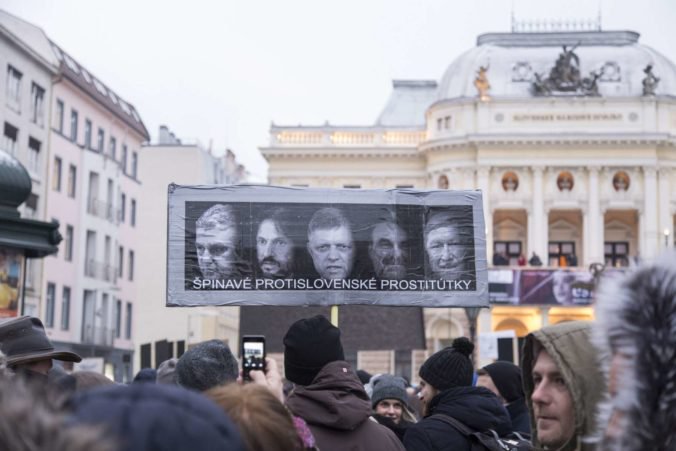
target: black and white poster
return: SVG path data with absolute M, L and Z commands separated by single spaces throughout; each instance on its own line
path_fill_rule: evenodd
M 297 188 L 251 185 L 223 186 L 180 186 L 171 184 L 169 188 L 167 306 L 223 305 L 324 305 L 361 304 L 407 306 L 488 306 L 484 224 L 481 193 L 477 191 L 364 190 L 352 189 Z

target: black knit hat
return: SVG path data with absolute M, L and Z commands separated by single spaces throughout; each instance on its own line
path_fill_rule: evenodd
M 236 381 L 239 371 L 237 361 L 227 344 L 220 340 L 215 339 L 200 343 L 189 350 L 179 358 L 176 367 L 177 383 L 183 387 L 199 391 L 205 391 L 211 388 L 231 382 Z
M 329 322 L 327 318 L 321 315 L 310 318 L 299 320 L 290 327 L 283 340 L 285 348 L 284 355 L 285 377 L 290 381 L 300 385 L 310 385 L 318 373 L 325 365 L 334 361 L 344 360 L 344 354 L 340 339 L 340 330 Z
M 499 390 L 500 394 L 508 403 L 525 397 L 522 385 L 522 373 L 519 367 L 510 362 L 502 361 L 497 361 L 482 368 L 489 374 L 495 386 Z
M 372 406 L 374 409 L 380 401 L 387 399 L 395 399 L 400 401 L 403 405 L 408 406 L 408 396 L 406 390 L 406 381 L 402 378 L 387 374 L 379 377 L 373 381 L 373 390 L 371 398 Z
M 475 346 L 465 337 L 459 337 L 454 340 L 452 346 L 443 349 L 435 353 L 424 362 L 419 371 L 419 376 L 427 383 L 438 390 L 443 390 L 454 387 L 472 386 L 474 371 L 470 356 Z

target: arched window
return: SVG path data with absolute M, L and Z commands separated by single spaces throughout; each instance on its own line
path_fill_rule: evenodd
M 574 178 L 572 174 L 568 171 L 564 171 L 558 174 L 557 181 L 557 185 L 560 191 L 572 191 L 574 184 Z
M 630 185 L 630 178 L 627 173 L 623 171 L 615 172 L 615 174 L 612 181 L 614 189 L 619 192 L 622 191 L 627 191 Z
M 445 175 L 441 175 L 438 180 L 438 188 L 441 189 L 449 189 L 449 181 L 447 176 Z
M 519 180 L 517 174 L 511 171 L 504 173 L 502 180 L 502 186 L 504 190 L 508 192 L 517 190 L 519 185 Z

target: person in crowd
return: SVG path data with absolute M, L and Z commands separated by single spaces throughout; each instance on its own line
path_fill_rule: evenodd
M 294 238 L 299 235 L 293 231 L 299 225 L 296 217 L 287 208 L 276 208 L 264 215 L 261 219 L 258 227 L 256 239 L 256 249 L 259 274 L 266 278 L 292 278 L 296 272 L 295 265 L 299 259 L 296 255 L 300 249 L 299 243 Z
M 609 279 L 602 285 L 596 306 L 597 320 L 594 326 L 594 340 L 603 354 L 608 356 L 603 369 L 608 384 L 609 398 L 599 406 L 600 417 L 597 438 L 601 440 L 598 449 L 605 451 L 663 451 L 676 449 L 676 252 L 668 252 L 653 263 L 646 264 L 617 280 Z
M 442 279 L 451 280 L 466 279 L 471 276 L 471 249 L 473 241 L 473 227 L 461 226 L 461 219 L 451 212 L 445 211 L 435 211 L 429 215 L 424 227 L 424 244 L 427 255 L 430 270 L 433 276 Z
M 45 333 L 44 326 L 39 318 L 27 316 L 23 316 L 7 320 L 0 323 L 0 350 L 5 354 L 7 367 L 14 371 L 18 375 L 31 379 L 39 380 L 46 384 L 48 373 L 52 368 L 54 360 L 73 362 L 78 362 L 82 360 L 80 356 L 70 351 L 57 351 Z
M 118 451 L 117 444 L 105 437 L 102 428 L 83 425 L 72 425 L 62 409 L 63 403 L 61 397 L 54 397 L 46 385 L 20 377 L 16 377 L 7 369 L 5 356 L 0 353 L 0 449 L 10 451 L 33 451 L 38 450 L 61 451 Z
M 243 277 L 241 251 L 241 238 L 238 229 L 239 223 L 234 208 L 230 205 L 216 204 L 205 211 L 196 222 L 196 234 L 195 245 L 199 269 L 204 279 L 234 279 Z
M 368 249 L 368 254 L 372 264 L 374 276 L 378 279 L 389 279 L 400 280 L 405 278 L 407 274 L 407 265 L 410 260 L 410 245 L 406 231 L 396 223 L 393 214 L 388 213 L 387 217 L 383 218 L 372 227 Z
M 75 381 L 75 391 L 77 392 L 84 391 L 103 386 L 114 385 L 115 383 L 103 374 L 92 371 L 77 371 L 71 374 Z
M 532 255 L 528 262 L 530 266 L 539 267 L 543 265 L 542 261 L 538 255 L 534 252 L 532 252 Z
M 161 363 L 157 370 L 157 377 L 156 382 L 160 384 L 165 384 L 176 385 L 177 383 L 176 366 L 178 362 L 178 358 L 171 358 Z
M 517 261 L 518 266 L 525 266 L 527 262 L 525 255 L 522 253 L 521 253 Z
M 591 322 L 571 321 L 545 327 L 528 335 L 525 340 L 522 358 L 522 364 L 524 388 L 531 421 L 532 438 L 534 447 L 552 450 L 589 450 L 594 449 L 593 445 L 586 443 L 585 439 L 593 433 L 596 427 L 595 412 L 598 403 L 605 394 L 605 386 L 600 367 L 600 356 L 591 343 Z
M 340 337 L 340 330 L 332 325 L 324 316 L 318 315 L 311 318 L 300 320 L 291 325 L 284 338 L 284 355 L 285 377 L 297 385 L 286 400 L 287 406 L 293 414 L 305 420 L 316 440 L 318 448 L 323 451 L 342 450 L 404 450 L 403 446 L 392 431 L 369 419 L 372 412 L 371 402 L 355 372 L 345 360 Z
M 474 431 L 483 432 L 492 428 L 500 437 L 512 433 L 509 415 L 495 394 L 483 387 L 473 387 L 474 369 L 470 359 L 474 346 L 466 337 L 455 338 L 451 347 L 444 348 L 431 356 L 424 362 L 419 371 L 422 389 L 420 394 L 423 405 L 423 419 L 408 429 L 404 439 L 404 444 L 407 450 L 423 451 L 428 450 L 470 450 L 471 444 L 468 438 L 444 418 L 449 417 Z
M 197 344 L 179 357 L 176 367 L 176 379 L 179 386 L 199 391 L 205 391 L 216 386 L 233 382 L 237 380 L 239 370 L 237 361 L 227 344 L 220 340 L 214 339 Z
M 142 368 L 135 376 L 132 383 L 156 383 L 157 377 L 157 371 L 152 368 Z
M 308 238 L 307 247 L 315 268 L 320 277 L 327 280 L 336 279 L 340 280 L 349 278 L 353 268 L 355 256 L 355 250 L 352 227 L 345 215 L 338 208 L 321 208 L 313 215 L 308 225 Z
M 361 383 L 365 385 L 370 383 L 372 377 L 374 376 L 365 370 L 361 369 L 359 369 L 358 371 L 357 369 L 357 374 L 361 382 Z
M 408 395 L 406 391 L 406 381 L 402 378 L 386 374 L 381 376 L 374 381 L 373 392 L 371 398 L 374 413 L 373 417 L 381 424 L 392 430 L 402 442 L 407 429 L 416 422 L 416 418 L 410 410 L 408 404 Z
M 525 396 L 522 385 L 522 373 L 519 367 L 510 362 L 502 361 L 497 361 L 482 368 L 477 371 L 477 386 L 485 387 L 496 394 L 505 407 L 510 416 L 512 427 L 512 431 L 522 433 L 530 434 L 530 420 L 525 400 Z
M 577 256 L 573 253 L 572 253 L 567 256 L 567 260 L 568 266 L 572 267 L 576 267 L 578 265 L 578 261 Z
M 238 430 L 222 409 L 209 399 L 202 395 L 179 387 L 163 384 L 133 384 L 128 386 L 120 385 L 105 387 L 77 394 L 69 403 L 70 423 L 99 426 L 105 428 L 110 439 L 118 443 L 118 451 L 140 451 L 144 450 L 163 451 L 184 451 L 224 449 L 236 451 L 245 451 L 244 446 Z
M 508 266 L 509 264 L 509 260 L 507 256 L 504 252 L 495 252 L 493 256 L 493 266 Z
M 220 386 L 209 390 L 204 394 L 212 399 L 224 410 L 239 429 L 247 451 L 298 451 L 306 449 L 297 432 L 291 415 L 279 399 L 267 388 L 257 384 L 231 384 L 226 386 Z

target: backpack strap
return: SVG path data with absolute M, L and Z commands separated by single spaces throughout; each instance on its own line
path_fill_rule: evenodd
M 446 414 L 436 413 L 427 418 L 440 420 L 449 425 L 450 425 L 467 438 L 470 444 L 472 451 L 482 451 L 486 449 L 483 446 L 471 438 L 475 431 L 474 431 L 461 422 Z

